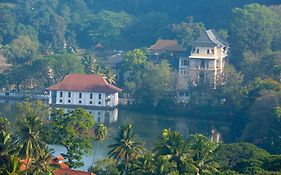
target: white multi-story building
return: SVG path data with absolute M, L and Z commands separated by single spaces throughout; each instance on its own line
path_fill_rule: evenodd
M 195 85 L 202 83 L 207 83 L 211 85 L 215 86 L 220 79 L 223 72 L 226 57 L 227 57 L 228 44 L 219 37 L 217 33 L 213 30 L 208 30 L 201 33 L 200 37 L 192 43 L 192 48 L 191 53 L 189 57 L 184 57 L 180 58 L 179 63 L 179 76 L 181 80 L 184 80 Z
M 110 108 L 114 107 L 118 105 L 118 93 L 122 91 L 121 89 L 108 83 L 103 77 L 99 75 L 89 74 L 70 74 L 66 76 L 62 81 L 46 89 L 49 91 L 49 104 L 63 105 L 74 106 L 105 107 Z

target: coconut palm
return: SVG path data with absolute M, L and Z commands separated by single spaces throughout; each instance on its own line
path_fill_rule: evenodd
M 188 143 L 190 147 L 193 161 L 193 163 L 195 167 L 196 175 L 200 175 L 204 174 L 217 172 L 218 165 L 217 164 L 214 160 L 214 154 L 218 146 L 218 144 L 210 140 L 206 137 L 200 134 L 196 134 L 198 135 L 192 135 L 189 140 Z
M 115 84 L 116 82 L 116 75 L 114 71 L 111 67 L 107 66 L 104 67 L 104 71 L 103 74 L 104 72 L 104 77 L 107 81 L 107 82 L 111 84 Z
M 154 170 L 155 168 L 154 163 L 154 159 L 152 153 L 145 151 L 141 156 L 136 159 L 137 160 L 132 161 L 132 164 L 130 168 L 130 174 L 141 175 L 150 175 L 154 174 Z
M 162 134 L 162 137 L 158 138 L 155 145 L 154 151 L 157 157 L 158 156 L 165 156 L 169 158 L 169 160 L 175 162 L 178 170 L 180 174 L 183 174 L 187 172 L 187 165 L 192 161 L 189 157 L 188 150 L 188 146 L 182 135 L 178 132 L 174 131 L 170 131 L 169 129 L 165 129 Z
M 29 115 L 25 117 L 21 117 L 17 122 L 18 131 L 16 132 L 18 136 L 18 144 L 22 145 L 23 146 L 20 152 L 20 156 L 21 154 L 25 159 L 30 160 L 31 158 L 37 160 L 40 156 L 41 151 L 43 150 L 46 145 L 42 140 L 40 134 L 43 124 L 41 120 L 38 116 L 33 115 Z M 28 167 L 29 165 L 29 160 L 27 165 Z
M 0 173 L 3 175 L 21 175 L 25 173 L 25 170 L 23 171 L 20 169 L 22 164 L 20 161 L 20 159 L 16 156 L 14 155 L 10 157 L 5 167 L 4 167 L 0 169 Z
M 96 155 L 99 149 L 100 143 L 108 137 L 108 131 L 107 127 L 103 124 L 99 124 L 95 130 L 95 137 L 96 141 L 98 141 L 97 147 L 95 152 L 94 155 L 92 166 L 94 166 L 95 160 Z
M 12 156 L 16 154 L 18 154 L 20 148 L 12 139 L 12 137 L 10 133 L 4 131 L 0 131 L 0 165 L 3 165 L 7 163 L 8 159 Z
M 32 163 L 29 169 L 27 170 L 33 174 L 42 175 L 48 175 L 52 174 L 53 170 L 54 169 L 50 166 L 49 162 L 51 158 L 51 153 L 50 155 L 48 147 L 45 147 L 40 153 L 40 154 L 37 160 L 33 159 L 32 160 L 31 159 Z
M 108 153 L 110 158 L 114 158 L 116 160 L 116 164 L 118 164 L 120 160 L 122 160 L 124 164 L 125 168 L 124 169 L 124 173 L 127 174 L 127 172 L 130 162 L 131 161 L 137 158 L 142 152 L 143 148 L 141 143 L 136 141 L 135 135 L 136 134 L 132 132 L 132 125 L 128 124 L 124 126 L 121 126 L 118 137 L 114 139 L 116 143 L 107 146 L 112 149 Z

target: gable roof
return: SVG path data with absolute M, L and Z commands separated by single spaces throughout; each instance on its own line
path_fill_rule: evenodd
M 199 37 L 198 39 L 193 42 L 192 43 L 193 46 L 211 47 L 214 46 L 228 46 L 228 43 L 222 39 L 221 38 L 214 30 L 209 30 L 202 32 Z
M 162 39 L 159 40 L 153 45 L 149 47 L 149 50 L 154 51 L 169 51 L 180 52 L 184 52 L 185 50 L 181 45 L 180 46 L 176 40 L 160 40 Z
M 123 91 L 122 90 L 122 89 L 108 83 L 101 75 L 89 74 L 81 74 L 73 73 L 75 74 L 70 74 L 66 75 L 62 81 L 58 83 L 47 88 L 47 90 L 66 91 L 86 92 L 105 93 L 110 94 Z

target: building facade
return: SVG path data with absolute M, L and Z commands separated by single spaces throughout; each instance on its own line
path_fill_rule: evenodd
M 201 33 L 200 37 L 192 43 L 192 48 L 191 53 L 189 57 L 181 57 L 179 61 L 179 76 L 182 81 L 186 81 L 195 86 L 201 83 L 206 83 L 212 85 L 210 86 L 215 86 L 221 79 L 225 64 L 227 55 L 228 48 L 228 44 L 220 38 L 218 34 L 213 30 L 208 30 Z
M 89 74 L 69 74 L 59 83 L 49 87 L 47 89 L 49 92 L 49 104 L 76 106 L 82 106 L 103 107 L 107 107 L 111 108 L 118 105 L 118 93 L 122 91 L 121 89 L 108 83 L 103 77 L 99 75 Z

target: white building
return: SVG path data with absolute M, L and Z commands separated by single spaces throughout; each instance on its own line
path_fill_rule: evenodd
M 114 107 L 118 105 L 118 93 L 122 91 L 121 89 L 108 83 L 103 77 L 99 75 L 89 74 L 70 74 L 65 76 L 63 80 L 57 84 L 56 84 L 46 89 L 49 91 L 49 104 L 76 106 L 103 107 L 110 108 Z
M 201 83 L 207 83 L 215 86 L 220 79 L 223 72 L 224 67 L 227 55 L 228 44 L 220 38 L 218 34 L 213 30 L 208 30 L 201 33 L 200 37 L 192 43 L 192 48 L 191 53 L 189 57 L 180 58 L 179 63 L 179 75 L 180 79 L 184 80 L 194 85 L 197 85 Z

